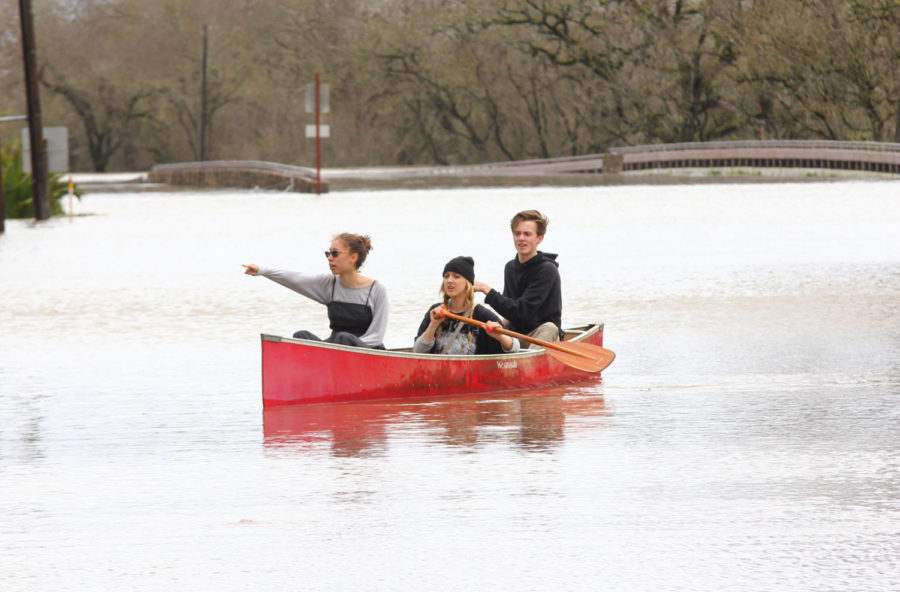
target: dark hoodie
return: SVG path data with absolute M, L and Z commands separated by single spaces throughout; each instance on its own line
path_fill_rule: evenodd
M 556 260 L 557 255 L 538 251 L 536 255 L 523 264 L 519 262 L 518 256 L 506 264 L 504 275 L 504 288 L 502 294 L 493 289 L 486 295 L 485 302 L 509 321 L 509 329 L 526 335 L 545 322 L 551 322 L 561 327 L 561 281 Z

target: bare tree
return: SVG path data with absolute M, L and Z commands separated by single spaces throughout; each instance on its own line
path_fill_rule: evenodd
M 757 0 L 749 13 L 742 43 L 744 48 L 738 83 L 765 87 L 775 106 L 773 115 L 779 119 L 778 127 L 791 137 L 819 137 L 829 139 L 866 139 L 882 141 L 890 137 L 889 129 L 898 107 L 898 43 L 900 36 L 900 8 L 888 1 L 861 2 L 842 0 L 823 0 L 819 2 Z
M 99 172 L 106 171 L 111 159 L 120 148 L 124 139 L 132 129 L 135 122 L 142 119 L 153 119 L 154 104 L 157 93 L 151 90 L 138 89 L 121 91 L 105 81 L 99 81 L 93 88 L 77 88 L 60 75 L 50 73 L 50 69 L 44 68 L 41 72 L 41 83 L 49 90 L 65 99 L 80 118 L 85 134 L 93 170 Z
M 35 6 L 45 88 L 44 119 L 70 128 L 72 162 L 76 169 L 149 168 L 153 163 L 195 159 L 199 154 L 202 30 L 209 24 L 208 138 L 211 157 L 309 164 L 315 151 L 305 135 L 304 89 L 318 71 L 331 87 L 330 138 L 321 145 L 327 165 L 466 163 L 602 152 L 612 145 L 758 137 L 900 140 L 900 5 L 894 0 L 400 0 L 201 0 L 148 3 L 141 0 L 48 0 Z M 23 113 L 24 103 L 16 21 L 0 20 L 0 113 Z M 15 12 L 14 1 L 0 0 L 0 12 Z

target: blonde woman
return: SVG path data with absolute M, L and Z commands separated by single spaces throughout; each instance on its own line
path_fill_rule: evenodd
M 443 278 L 440 291 L 444 301 L 432 305 L 423 319 L 413 346 L 413 352 L 456 355 L 513 353 L 519 350 L 519 341 L 509 336 L 486 330 L 477 326 L 440 316 L 440 307 L 445 306 L 453 313 L 483 322 L 490 328 L 500 327 L 500 318 L 488 308 L 474 302 L 474 261 L 471 257 L 461 256 L 452 259 L 444 266 Z

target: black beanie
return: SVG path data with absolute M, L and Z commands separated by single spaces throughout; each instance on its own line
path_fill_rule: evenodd
M 444 273 L 451 271 L 459 274 L 466 278 L 470 283 L 474 283 L 475 274 L 474 271 L 474 261 L 472 257 L 466 256 L 459 256 L 450 260 L 445 266 L 443 272 Z

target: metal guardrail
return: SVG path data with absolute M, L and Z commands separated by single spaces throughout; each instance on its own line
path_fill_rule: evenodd
M 151 170 L 156 171 L 195 170 L 204 169 L 253 170 L 280 174 L 288 176 L 305 176 L 315 179 L 316 171 L 311 168 L 263 161 L 245 160 L 221 160 L 219 161 L 208 161 L 177 163 L 154 165 Z
M 152 167 L 148 174 L 148 181 L 182 186 L 213 187 L 258 188 L 286 191 L 306 192 L 327 191 L 327 183 L 318 184 L 315 170 L 305 167 L 262 161 L 222 160 L 163 164 Z
M 457 165 L 447 168 L 468 170 L 479 169 L 513 168 L 518 167 L 529 167 L 539 165 L 550 165 L 564 163 L 575 163 L 585 161 L 594 161 L 598 159 L 602 159 L 603 154 L 591 154 L 566 157 L 557 157 L 541 159 L 536 159 L 509 161 L 504 161 L 466 165 Z

